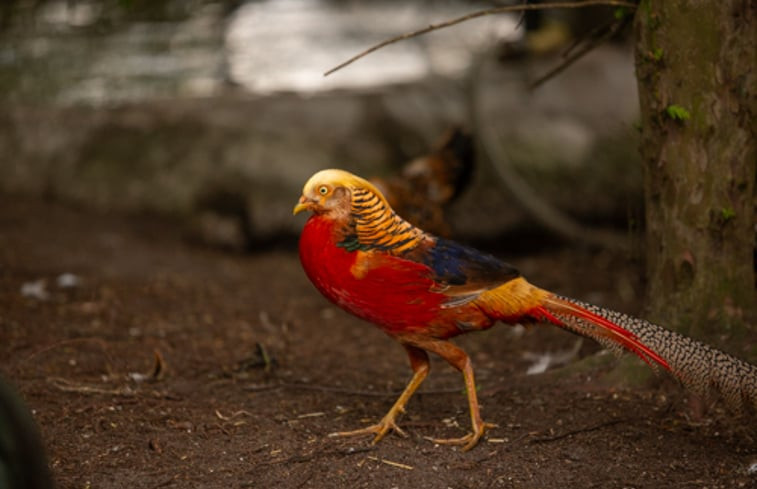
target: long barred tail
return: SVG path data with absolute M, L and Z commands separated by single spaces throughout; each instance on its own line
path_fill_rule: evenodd
M 757 367 L 707 345 L 644 320 L 575 300 L 551 294 L 545 299 L 542 312 L 544 319 L 582 335 L 590 337 L 611 348 L 623 347 L 635 353 L 652 366 L 658 364 L 670 371 L 687 389 L 706 399 L 720 396 L 732 410 L 740 412 L 746 409 L 757 413 Z

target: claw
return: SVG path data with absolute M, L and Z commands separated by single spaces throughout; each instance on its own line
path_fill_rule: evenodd
M 388 419 L 386 417 L 378 423 L 364 428 L 349 431 L 329 433 L 328 437 L 345 437 L 366 435 L 371 434 L 375 435 L 372 444 L 378 443 L 385 435 L 391 431 L 393 431 L 402 436 L 407 438 L 408 434 L 396 424 L 393 419 Z
M 486 430 L 498 427 L 498 425 L 491 423 L 482 422 L 481 424 L 476 427 L 474 432 L 469 433 L 463 437 L 446 439 L 426 437 L 425 438 L 433 443 L 447 445 L 463 445 L 462 451 L 467 451 L 473 448 L 478 442 L 485 432 Z
M 428 357 L 424 350 L 407 345 L 405 347 L 409 355 L 413 372 L 413 376 L 406 386 L 402 393 L 379 423 L 360 429 L 349 431 L 332 433 L 327 436 L 334 437 L 357 436 L 371 434 L 375 435 L 372 443 L 377 444 L 388 432 L 393 431 L 404 437 L 408 436 L 403 430 L 398 427 L 395 421 L 397 416 L 405 412 L 405 405 L 412 395 L 428 374 L 429 366 Z

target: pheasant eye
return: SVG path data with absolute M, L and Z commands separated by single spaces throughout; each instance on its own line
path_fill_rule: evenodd
M 322 195 L 326 195 L 328 192 L 328 187 L 324 186 L 321 186 L 319 189 L 319 193 Z

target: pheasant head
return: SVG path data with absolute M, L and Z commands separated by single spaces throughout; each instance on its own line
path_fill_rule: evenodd
M 300 198 L 293 210 L 294 215 L 306 210 L 335 220 L 348 218 L 352 209 L 352 200 L 356 190 L 373 194 L 389 208 L 385 198 L 375 186 L 366 180 L 348 172 L 336 169 L 328 169 L 317 172 L 305 184 Z

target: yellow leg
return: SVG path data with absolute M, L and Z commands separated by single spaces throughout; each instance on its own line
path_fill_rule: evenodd
M 468 355 L 461 349 L 448 341 L 425 338 L 402 338 L 427 351 L 436 353 L 457 369 L 462 372 L 464 379 L 468 401 L 472 428 L 472 432 L 460 438 L 446 439 L 431 439 L 434 443 L 444 444 L 463 445 L 462 451 L 468 451 L 475 446 L 487 429 L 496 427 L 496 424 L 486 423 L 482 420 L 478 403 L 474 375 L 472 365 Z
M 375 435 L 372 443 L 376 443 L 382 439 L 389 431 L 394 431 L 403 436 L 407 435 L 398 427 L 395 421 L 398 415 L 405 412 L 405 406 L 409 400 L 428 374 L 430 366 L 427 353 L 421 349 L 408 345 L 404 345 L 408 353 L 410 361 L 414 374 L 402 393 L 380 422 L 365 428 L 350 431 L 331 433 L 329 436 L 335 437 L 371 434 Z
M 483 422 L 481 418 L 472 366 L 469 358 L 465 353 L 460 350 L 465 357 L 462 369 L 468 401 L 471 420 L 472 429 L 471 433 L 459 438 L 445 439 L 438 439 L 430 438 L 431 441 L 441 444 L 463 445 L 462 451 L 468 451 L 476 445 L 487 429 L 496 427 L 496 424 Z M 453 362 L 452 365 L 458 367 Z

